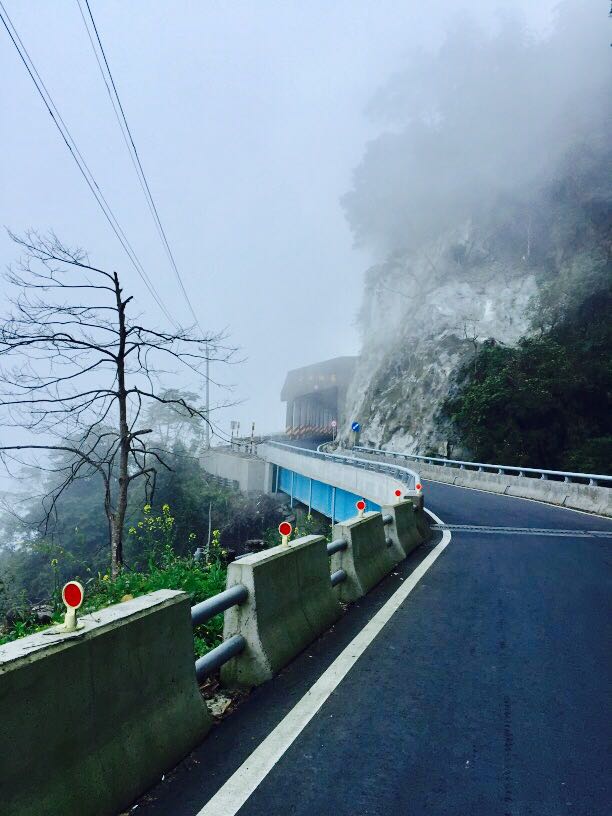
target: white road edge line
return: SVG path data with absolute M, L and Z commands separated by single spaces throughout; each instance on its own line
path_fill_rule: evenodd
M 439 544 L 429 553 L 368 623 L 334 661 L 287 715 L 270 733 L 199 812 L 195 816 L 234 816 L 277 763 L 384 627 L 428 570 L 448 545 L 451 539 L 451 533 L 446 529 Z M 444 524 L 435 514 L 427 510 L 435 523 Z

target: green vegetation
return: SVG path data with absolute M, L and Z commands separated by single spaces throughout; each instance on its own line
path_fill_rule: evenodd
M 89 478 L 76 481 L 65 490 L 57 507 L 57 516 L 47 530 L 41 524 L 40 494 L 45 495 L 51 486 L 45 482 L 38 486 L 33 478 L 26 482 L 27 493 L 15 502 L 20 518 L 6 514 L 2 520 L 2 548 L 0 552 L 0 617 L 13 610 L 24 611 L 33 603 L 48 603 L 56 586 L 77 575 L 89 577 L 110 572 L 107 524 L 103 507 L 103 496 L 98 480 Z M 152 502 L 152 517 L 160 517 L 165 503 L 171 507 L 174 519 L 171 537 L 172 552 L 187 559 L 198 547 L 206 549 L 209 529 L 219 531 L 219 541 L 227 550 L 239 547 L 249 538 L 262 538 L 265 530 L 278 523 L 277 501 L 265 495 L 251 497 L 215 483 L 200 467 L 196 450 L 175 442 L 171 451 L 166 452 L 166 459 L 172 470 L 160 469 Z M 142 508 L 147 502 L 144 490 L 134 490 L 128 509 L 125 533 L 125 569 L 130 572 L 149 572 L 151 553 L 163 539 L 161 530 L 149 529 L 149 524 L 142 516 Z
M 300 537 L 311 535 L 321 535 L 325 536 L 327 541 L 331 541 L 331 531 L 329 519 L 314 510 L 310 515 L 306 508 L 298 505 L 292 509 L 295 516 L 292 532 L 289 538 L 290 542 Z M 276 546 L 281 543 L 277 524 L 266 529 L 262 537 L 266 548 Z
M 488 340 L 460 371 L 455 394 L 447 400 L 444 409 L 453 422 L 460 442 L 480 461 L 596 473 L 612 473 L 612 430 L 609 423 L 612 411 L 612 287 L 608 285 L 600 288 L 572 309 L 566 308 L 563 316 L 540 330 L 539 336 L 522 338 L 516 347 L 509 348 Z
M 161 589 L 175 589 L 187 592 L 193 605 L 223 590 L 226 583 L 226 568 L 223 560 L 226 554 L 220 543 L 220 532 L 215 530 L 212 538 L 208 561 L 197 561 L 191 556 L 180 556 L 175 551 L 175 520 L 167 503 L 156 516 L 150 505 L 145 505 L 142 519 L 128 531 L 131 537 L 137 540 L 148 554 L 146 570 L 125 569 L 114 579 L 108 573 L 92 576 L 87 573 L 73 577 L 83 582 L 85 589 L 85 601 L 79 614 L 87 614 L 131 598 Z M 0 645 L 44 628 L 26 605 L 22 610 L 14 610 L 15 617 L 10 628 L 0 636 Z M 221 641 L 223 616 L 219 615 L 194 631 L 195 656 L 201 656 Z M 65 609 L 61 601 L 58 558 L 52 558 L 49 565 L 55 576 L 54 587 L 50 603 L 53 612 L 52 617 L 54 623 L 62 622 Z

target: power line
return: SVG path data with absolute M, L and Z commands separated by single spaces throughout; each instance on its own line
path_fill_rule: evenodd
M 84 0 L 95 35 L 114 94 L 115 100 L 111 92 L 104 71 L 101 64 L 82 9 L 81 0 L 76 0 L 99 68 L 111 100 L 115 114 L 130 156 L 155 224 L 189 309 L 195 321 L 204 336 L 204 333 L 187 292 L 171 249 L 146 177 L 118 92 L 91 8 L 88 0 Z M 119 111 L 121 115 L 119 119 Z
M 180 328 L 163 303 L 156 290 L 107 201 L 79 149 L 32 60 L 1 0 L 0 1 L 0 18 L 16 50 L 64 142 L 104 215 L 131 262 L 148 290 L 168 320 L 177 328 Z
M 109 87 L 106 76 L 96 50 L 81 4 L 81 0 L 76 1 L 97 63 L 112 104 L 124 141 L 155 224 L 190 312 L 205 341 L 206 355 L 205 390 L 207 423 L 206 428 L 206 448 L 210 447 L 210 425 L 209 421 L 210 407 L 210 343 L 205 338 L 205 334 L 188 294 L 171 249 L 146 177 L 118 92 L 93 14 L 88 0 L 85 3 L 95 35 L 114 94 L 114 100 Z M 120 120 L 117 105 L 121 116 Z

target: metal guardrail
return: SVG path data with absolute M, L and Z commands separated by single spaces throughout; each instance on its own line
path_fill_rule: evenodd
M 196 678 L 200 683 L 209 675 L 231 659 L 241 653 L 246 647 L 246 641 L 244 637 L 240 635 L 235 635 L 222 643 L 200 658 L 195 663 Z
M 332 587 L 346 580 L 347 576 L 346 572 L 342 569 L 340 569 L 331 574 L 331 581 Z
M 327 552 L 328 556 L 331 556 L 338 552 L 346 550 L 348 546 L 348 542 L 343 539 L 337 539 L 327 544 Z M 333 587 L 346 580 L 347 574 L 344 569 L 340 569 L 331 574 L 330 578 L 332 587 Z
M 217 615 L 229 609 L 233 606 L 242 604 L 248 598 L 248 589 L 242 585 L 238 584 L 205 600 L 191 608 L 191 618 L 193 627 L 204 624 Z M 222 643 L 194 662 L 197 681 L 202 682 L 208 675 L 239 654 L 246 648 L 246 640 L 241 635 L 235 635 Z
M 384 463 L 352 456 L 328 453 L 322 451 L 303 448 L 271 440 L 263 443 L 283 450 L 325 461 L 334 462 L 390 475 L 396 478 L 405 485 L 409 490 L 416 491 L 415 485 L 420 483 L 420 477 L 417 472 L 409 468 L 398 465 Z
M 586 482 L 591 486 L 612 487 L 612 476 L 600 474 L 592 474 L 560 471 L 465 461 L 403 453 L 359 446 L 355 446 L 353 450 L 366 453 L 381 454 L 387 457 L 418 461 L 427 464 L 440 464 L 445 467 L 454 467 L 459 469 L 474 470 L 478 472 L 493 472 L 499 475 L 509 474 L 524 478 L 526 474 L 533 474 L 544 480 L 558 477 L 565 482 L 575 481 L 579 483 Z
M 327 544 L 327 552 L 329 556 L 341 551 L 346 550 L 348 546 L 348 542 L 343 539 L 337 539 Z
M 242 585 L 238 584 L 207 599 L 191 608 L 192 625 L 195 626 L 208 622 L 211 618 L 220 613 L 225 611 L 233 606 L 243 603 L 248 597 L 248 589 Z

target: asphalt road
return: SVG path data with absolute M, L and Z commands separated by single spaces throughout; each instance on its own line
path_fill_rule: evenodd
M 326 816 L 421 814 L 469 816 L 608 816 L 612 811 L 609 758 L 611 754 L 612 539 L 488 534 L 458 532 L 367 650 L 240 809 L 239 816 Z M 255 691 L 239 709 L 213 731 L 197 751 L 141 802 L 136 814 L 194 816 L 236 770 L 435 545 L 436 541 L 418 550 L 392 575 L 351 609 L 335 627 L 268 684 Z M 574 530 L 612 530 L 612 521 L 526 500 L 426 482 L 426 505 L 446 523 Z

